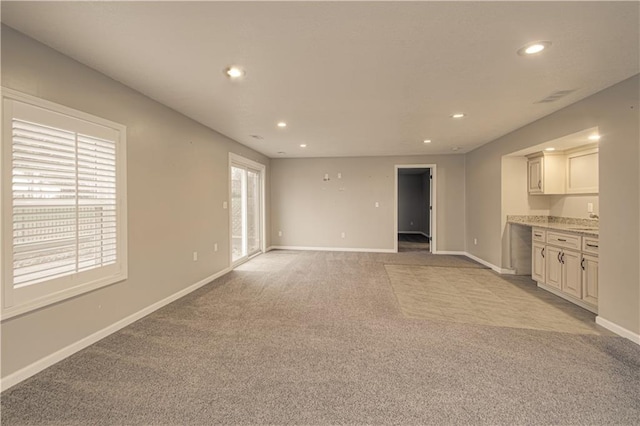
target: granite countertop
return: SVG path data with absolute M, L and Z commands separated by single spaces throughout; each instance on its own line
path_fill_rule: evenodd
M 591 219 L 568 218 L 552 216 L 523 216 L 507 215 L 507 223 L 512 224 L 526 226 L 549 229 L 561 231 L 566 231 L 582 235 L 599 237 L 599 221 Z

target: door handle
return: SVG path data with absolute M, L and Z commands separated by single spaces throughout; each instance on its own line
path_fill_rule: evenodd
M 559 252 L 557 258 L 559 263 L 563 262 L 561 260 L 561 258 L 562 252 Z
M 583 257 L 581 261 L 581 267 L 583 271 L 585 270 L 584 261 L 585 263 L 585 258 Z
M 541 182 L 539 179 L 538 183 L 537 187 L 538 185 L 538 189 L 541 189 Z
M 545 248 L 543 247 L 541 251 L 541 255 L 543 259 L 545 256 L 544 251 L 545 253 Z
M 564 264 L 565 264 L 564 259 L 564 251 L 561 256 L 561 263 Z

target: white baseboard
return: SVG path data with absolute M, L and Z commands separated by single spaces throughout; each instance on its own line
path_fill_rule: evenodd
M 360 248 L 331 247 L 317 247 L 295 246 L 271 246 L 270 250 L 276 249 L 285 250 L 312 251 L 323 251 L 346 252 L 363 252 L 386 253 L 395 253 L 395 249 L 382 249 Z
M 502 268 L 487 261 L 467 252 L 462 253 L 468 257 L 481 264 L 488 267 L 496 272 L 500 274 L 513 275 L 517 274 L 515 270 L 506 268 Z
M 432 254 L 447 255 L 454 255 L 465 256 L 467 255 L 466 252 L 462 251 L 449 251 L 441 250 L 437 250 Z
M 194 291 L 231 271 L 232 267 L 229 267 L 165 298 L 139 311 L 100 330 L 53 353 L 1 379 L 0 380 L 0 391 L 4 391 L 45 369 L 125 327 L 178 299 Z
M 600 316 L 596 316 L 596 324 L 600 325 L 605 328 L 622 337 L 626 338 L 634 343 L 640 345 L 640 334 L 635 333 L 610 321 L 605 319 Z

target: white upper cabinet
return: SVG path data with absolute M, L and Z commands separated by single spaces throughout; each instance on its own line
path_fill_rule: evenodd
M 571 194 L 587 194 L 591 193 L 595 194 L 599 192 L 599 187 L 598 148 L 583 150 L 567 154 L 566 166 L 567 168 L 566 177 L 567 184 L 566 193 Z
M 529 194 L 565 194 L 565 156 L 556 154 L 538 153 L 527 156 L 528 160 L 528 190 Z
M 583 147 L 567 152 L 550 153 L 540 152 L 527 156 L 528 162 L 528 193 L 532 195 L 590 194 L 598 194 L 598 183 L 599 178 L 598 167 L 598 148 L 592 146 L 587 149 Z

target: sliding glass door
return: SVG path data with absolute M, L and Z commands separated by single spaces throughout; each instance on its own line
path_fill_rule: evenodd
M 262 170 L 254 168 L 240 162 L 236 158 L 236 161 L 232 160 L 230 172 L 231 178 L 231 234 L 232 264 L 236 265 L 262 250 L 262 214 L 263 208 L 262 185 Z

